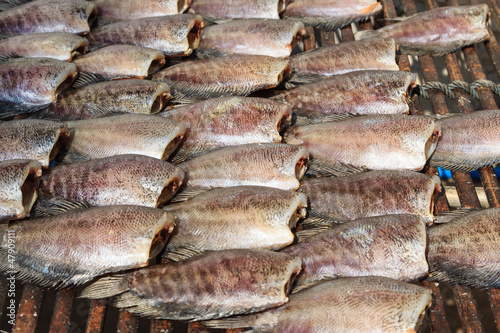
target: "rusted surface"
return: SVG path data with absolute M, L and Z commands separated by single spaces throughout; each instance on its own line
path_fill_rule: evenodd
M 86 329 L 85 333 L 97 333 L 102 332 L 103 328 L 106 311 L 107 299 L 103 299 L 101 300 L 93 300 L 91 301 L 89 317 L 88 317 Z
M 475 299 L 473 298 L 471 288 L 464 286 L 457 285 L 452 288 L 454 296 L 462 323 L 464 324 L 464 328 L 466 332 L 471 332 L 477 333 L 484 332 L 483 328 L 479 319 L 479 315 L 477 309 L 477 305 Z
M 75 294 L 75 288 L 67 288 L 62 290 L 57 293 L 56 298 L 53 315 L 52 316 L 49 332 L 52 333 L 68 333 L 70 326 L 70 321 L 71 311 Z
M 498 27 L 499 26 L 500 28 L 500 2 L 497 0 L 487 0 L 487 3 L 492 11 L 492 16 L 495 21 L 496 21 Z
M 31 285 L 24 285 L 21 299 L 16 317 L 15 324 L 12 329 L 12 332 L 27 333 L 31 333 L 35 332 L 41 305 L 43 298 L 43 292 L 41 288 Z
M 117 329 L 117 333 L 136 333 L 138 329 L 138 323 L 139 325 L 138 317 L 124 310 L 120 310 L 118 321 Z
M 151 320 L 151 324 L 150 333 L 169 333 L 174 332 L 173 330 L 173 326 L 171 322 L 166 320 Z
M 446 333 L 451 332 L 446 319 L 444 315 L 444 302 L 439 287 L 439 283 L 434 282 L 430 282 L 424 281 L 423 284 L 426 287 L 430 289 L 433 295 L 433 303 L 429 310 L 430 319 L 430 323 L 432 332 L 437 332 Z
M 307 28 L 306 26 L 306 36 L 305 36 L 303 41 L 304 45 L 304 51 L 311 50 L 315 48 L 315 39 L 314 30 L 312 27 L 308 26 Z
M 209 331 L 204 325 L 198 322 L 193 322 L 188 325 L 188 333 L 208 333 Z
M 492 289 L 488 291 L 488 298 L 490 302 L 493 313 L 494 318 L 497 328 L 500 332 L 500 290 L 498 289 Z

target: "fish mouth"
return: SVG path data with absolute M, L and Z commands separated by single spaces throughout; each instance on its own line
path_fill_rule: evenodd
M 202 35 L 202 31 L 205 26 L 205 23 L 203 19 L 200 15 L 196 15 L 192 21 L 191 21 L 189 29 L 187 36 L 188 46 L 188 54 L 184 54 L 187 55 L 191 54 L 194 49 L 198 48 L 199 45 L 201 40 Z
M 61 148 L 65 143 L 65 141 L 69 139 L 71 135 L 69 130 L 67 124 L 62 124 L 59 130 L 59 132 L 55 142 L 49 154 L 47 164 L 47 168 L 49 163 L 56 156 Z
M 164 56 L 160 56 L 162 57 L 158 57 L 152 60 L 148 68 L 147 75 L 148 76 L 153 74 L 157 72 L 165 65 L 166 61 Z
M 178 13 L 182 13 L 186 11 L 188 9 L 192 2 L 192 0 L 178 0 L 177 3 L 177 9 Z
M 161 159 L 164 160 L 168 159 L 169 156 L 176 150 L 183 139 L 184 135 L 184 133 L 183 133 L 175 136 L 169 143 L 165 149 L 162 155 Z
M 306 171 L 309 160 L 309 157 L 303 156 L 305 157 L 302 157 L 296 162 L 295 167 L 295 175 L 297 179 L 301 179 L 304 175 Z
M 151 259 L 155 257 L 162 251 L 166 244 L 175 226 L 171 225 L 167 225 L 169 226 L 164 226 L 159 230 L 155 233 L 154 237 L 151 244 L 149 254 L 149 259 Z
M 74 57 L 85 53 L 88 52 L 88 48 L 89 44 L 88 40 L 85 40 L 74 46 L 72 50 L 71 49 L 70 60 L 69 58 L 70 62 L 73 58 Z
M 157 93 L 155 97 L 151 106 L 150 111 L 151 114 L 155 114 L 161 112 L 166 106 L 168 102 L 171 98 L 171 94 L 170 89 L 166 88 L 164 89 L 160 89 Z
M 289 221 L 289 227 L 290 229 L 294 228 L 299 220 L 305 218 L 307 214 L 307 204 L 300 203 L 296 208 Z
M 156 205 L 157 208 L 160 208 L 174 196 L 177 192 L 182 184 L 184 177 L 184 172 L 180 169 L 178 167 L 178 172 L 176 173 L 177 175 L 175 176 L 166 184 L 157 200 Z
M 23 218 L 27 216 L 38 197 L 36 189 L 37 189 L 39 184 L 40 178 L 42 174 L 41 166 L 37 163 L 30 163 L 29 167 L 28 172 L 21 187 L 22 201 L 22 205 L 24 208 L 24 212 L 16 216 L 16 218 Z

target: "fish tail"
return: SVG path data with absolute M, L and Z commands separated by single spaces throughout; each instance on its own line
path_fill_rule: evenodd
M 379 33 L 375 30 L 369 30 L 365 31 L 360 31 L 354 34 L 355 40 L 360 40 L 364 39 L 375 38 L 379 36 Z
M 80 297 L 92 299 L 108 298 L 125 292 L 128 290 L 127 279 L 128 281 L 128 274 L 121 274 L 117 275 L 106 277 L 100 279 L 83 290 Z

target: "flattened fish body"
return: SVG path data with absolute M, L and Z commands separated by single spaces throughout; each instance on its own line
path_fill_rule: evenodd
M 133 154 L 145 155 L 159 159 L 166 159 L 178 146 L 186 130 L 185 125 L 157 116 L 151 115 L 130 114 L 124 115 L 68 122 L 71 137 L 62 149 L 61 160 L 68 163 L 112 156 L 116 155 Z
M 431 280 L 489 288 L 500 288 L 500 208 L 492 208 L 470 213 L 451 222 L 429 229 L 429 247 L 428 256 Z
M 0 162 L 0 221 L 6 220 L 19 219 L 28 216 L 33 205 L 37 198 L 37 191 L 39 179 L 42 173 L 41 165 L 38 161 L 32 160 L 9 160 Z
M 44 120 L 39 120 L 26 119 L 22 120 L 14 120 L 6 122 L 0 122 L 0 161 L 18 159 L 30 159 L 39 161 L 43 167 L 48 167 L 51 159 L 56 155 L 59 150 L 60 144 L 59 140 L 68 137 L 68 128 L 65 124 Z
M 500 162 L 500 110 L 486 110 L 484 111 L 479 111 L 468 114 L 462 114 L 439 120 L 443 131 L 443 135 L 431 159 L 431 165 L 443 167 L 447 169 L 465 171 L 472 171 L 484 166 L 488 166 Z
M 216 20 L 232 18 L 257 18 L 280 19 L 279 15 L 285 8 L 285 1 L 281 0 L 201 0 L 194 0 L 190 8 L 196 13 L 211 20 Z
M 313 333 L 386 332 L 391 333 L 416 332 L 425 313 L 425 309 L 432 304 L 432 293 L 424 287 L 398 281 L 383 277 L 358 277 L 356 278 L 346 278 L 325 282 L 296 294 L 291 295 L 288 303 L 281 307 L 257 314 L 233 318 L 210 321 L 203 323 L 209 327 L 224 328 L 251 327 L 253 332 Z
M 299 191 L 305 193 L 309 200 L 310 206 L 310 215 L 327 217 L 339 221 L 347 221 L 365 217 L 398 214 L 412 214 L 420 216 L 429 224 L 433 221 L 434 194 L 440 191 L 440 178 L 407 171 L 372 171 L 365 173 L 343 177 L 332 177 L 313 179 L 308 179 L 301 181 L 301 187 Z
M 226 250 L 212 252 L 189 259 L 183 262 L 158 265 L 138 270 L 134 272 L 101 279 L 84 290 L 81 296 L 91 298 L 101 298 L 116 295 L 115 306 L 126 309 L 132 313 L 146 317 L 180 320 L 203 320 L 222 317 L 236 314 L 249 313 L 284 304 L 288 301 L 287 294 L 290 279 L 300 271 L 301 260 L 278 252 L 250 250 Z
M 61 287 L 74 284 L 82 284 L 101 274 L 146 266 L 150 257 L 155 256 L 165 244 L 174 227 L 174 219 L 172 215 L 159 209 L 137 206 L 106 206 L 72 211 L 64 214 L 12 223 L 4 227 L 0 247 L 0 257 L 3 262 L 0 266 L 0 271 L 4 274 L 9 271 L 17 271 L 16 279 L 46 287 Z M 17 251 L 14 269 L 10 269 L 7 258 L 9 239 L 14 238 Z
M 203 18 L 199 15 L 185 14 L 144 18 L 117 22 L 97 28 L 89 35 L 89 40 L 91 44 L 124 44 L 135 45 L 160 50 L 166 55 L 173 56 L 190 55 L 198 46 L 204 24 Z
M 416 85 L 416 76 L 412 73 L 400 71 L 373 71 L 357 71 L 334 76 L 318 82 L 309 83 L 287 91 L 273 97 L 272 99 L 292 106 L 293 110 L 299 117 L 318 118 L 339 114 L 400 114 L 409 112 L 409 103 L 411 91 Z
M 191 2 L 191 0 L 148 0 L 144 1 L 126 0 L 95 0 L 94 2 L 99 10 L 99 14 L 103 16 L 113 18 L 121 21 L 126 20 L 151 17 L 180 14 L 186 10 Z
M 442 7 L 414 15 L 401 22 L 386 26 L 378 30 L 359 32 L 355 34 L 355 39 L 374 38 L 394 38 L 402 53 L 415 55 L 430 54 L 435 56 L 439 56 L 447 54 L 459 48 L 489 39 L 489 33 L 487 27 L 489 9 L 487 4 L 469 6 Z
M 200 57 L 215 57 L 230 54 L 244 54 L 263 55 L 284 58 L 289 57 L 295 44 L 306 32 L 303 23 L 295 21 L 291 21 L 267 19 L 246 19 L 242 20 L 236 20 L 225 23 L 210 26 L 204 29 L 202 39 L 196 54 Z
M 289 71 L 289 65 L 287 60 L 267 56 L 247 55 L 232 55 L 228 56 L 185 62 L 170 67 L 159 72 L 153 76 L 154 80 L 164 81 L 171 86 L 173 90 L 185 96 L 195 99 L 205 99 L 217 97 L 241 95 L 239 96 L 245 96 L 255 91 L 274 87 L 278 85 Z

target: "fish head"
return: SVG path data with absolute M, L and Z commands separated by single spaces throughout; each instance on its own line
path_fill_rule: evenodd
M 289 222 L 289 229 L 294 228 L 299 220 L 305 218 L 307 213 L 307 196 L 303 193 L 295 193 L 297 198 L 296 202 L 296 206 L 294 211 L 291 216 Z
M 280 110 L 277 115 L 279 119 L 277 123 L 277 131 L 279 134 L 279 142 L 281 142 L 282 137 L 287 127 L 291 124 L 292 118 L 292 110 L 291 106 L 285 104 L 281 104 L 283 105 L 280 105 L 279 110 Z
M 202 16 L 196 14 L 190 24 L 187 36 L 188 43 L 189 47 L 186 55 L 187 55 L 191 54 L 194 49 L 198 48 L 199 45 L 201 40 L 203 28 L 204 28 L 206 24 L 205 23 Z
M 172 139 L 170 140 L 163 153 L 161 157 L 162 160 L 166 160 L 178 147 L 183 140 L 188 128 L 185 124 L 178 123 L 178 125 L 175 130 L 172 131 L 171 134 Z
M 295 175 L 298 180 L 300 180 L 304 175 L 307 169 L 308 164 L 310 159 L 310 157 L 309 153 L 306 148 L 302 147 L 300 147 L 300 148 L 295 156 Z
M 170 88 L 167 84 L 162 82 L 158 82 L 158 85 L 151 108 L 150 112 L 151 114 L 155 114 L 161 112 L 166 106 L 168 102 L 171 98 L 171 93 Z
M 175 171 L 172 174 L 157 200 L 156 207 L 161 207 L 167 202 L 175 195 L 182 184 L 184 177 L 184 171 L 180 168 L 176 167 Z
M 149 254 L 149 258 L 151 259 L 158 255 L 162 250 L 165 246 L 167 242 L 175 227 L 175 222 L 174 224 L 175 217 L 171 214 L 165 211 L 160 220 L 155 231 L 154 236 L 151 243 Z
M 165 65 L 166 61 L 165 57 L 161 52 L 157 52 L 159 53 L 152 59 L 147 72 L 148 76 L 149 76 L 157 72 Z M 171 98 L 169 94 L 169 99 Z
M 491 12 L 489 6 L 486 4 L 478 4 L 480 5 L 464 6 L 462 9 L 467 12 L 468 19 L 472 25 L 477 29 L 483 29 L 488 26 L 490 18 Z
M 426 142 L 425 147 L 425 157 L 427 161 L 432 155 L 436 148 L 440 138 L 441 138 L 442 134 L 441 129 L 441 124 L 433 119 L 432 124 L 431 133 Z
M 406 87 L 404 92 L 403 93 L 404 98 L 407 104 L 410 105 L 411 103 L 411 99 L 414 95 L 419 94 L 419 86 L 416 82 L 416 75 L 412 73 L 412 74 L 407 76 L 406 79 L 404 87 Z

